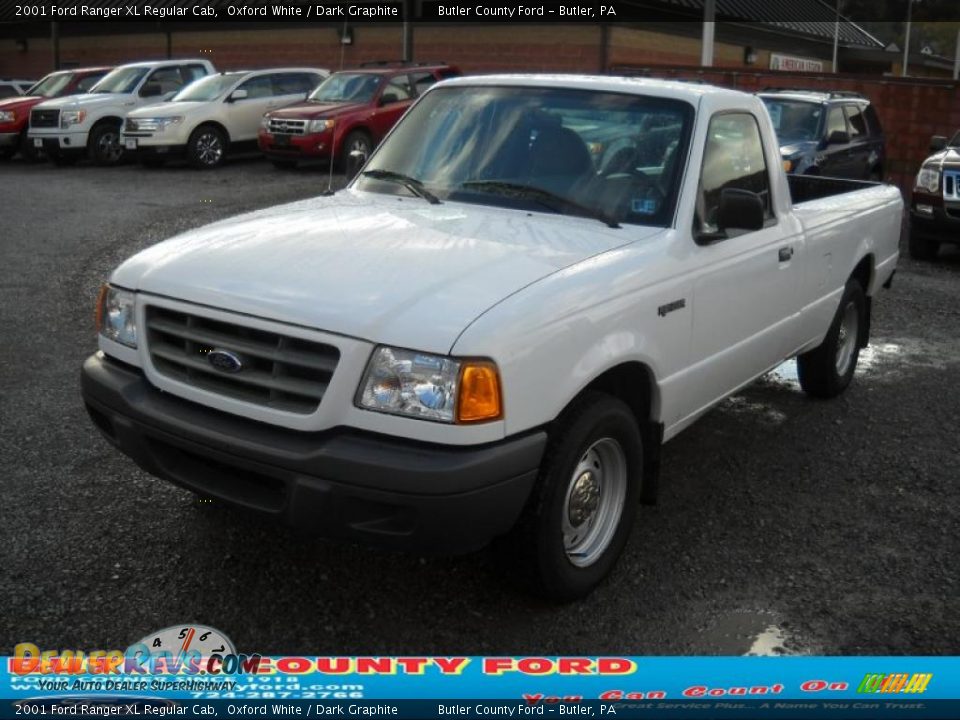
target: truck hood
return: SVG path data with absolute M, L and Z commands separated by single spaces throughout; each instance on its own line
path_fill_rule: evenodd
M 931 156 L 926 159 L 923 164 L 942 164 L 953 165 L 960 164 L 960 148 L 954 147 L 948 147 Z
M 25 111 L 45 100 L 42 96 L 14 96 L 0 100 L 0 111 Z
M 165 102 L 160 102 L 135 109 L 127 113 L 127 117 L 140 118 L 165 117 L 165 116 L 190 113 L 198 109 L 213 105 L 208 101 L 169 101 Z
M 111 281 L 120 287 L 368 340 L 446 354 L 467 325 L 493 305 L 530 284 L 568 266 L 617 247 L 661 233 L 663 229 L 632 226 L 612 230 L 596 220 L 449 202 L 433 206 L 421 199 L 346 190 L 333 197 L 320 197 L 232 218 L 187 233 L 158 244 L 130 258 L 114 272 Z
M 48 100 L 42 103 L 43 109 L 70 109 L 78 107 L 89 109 L 105 106 L 120 105 L 134 98 L 134 94 L 116 93 L 87 93 Z
M 303 102 L 270 112 L 267 116 L 295 119 L 312 119 L 320 117 L 331 118 L 347 114 L 370 107 L 368 104 L 352 103 L 310 102 Z

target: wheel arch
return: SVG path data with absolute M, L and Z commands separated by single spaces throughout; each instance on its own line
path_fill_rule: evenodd
M 210 119 L 211 120 L 205 120 L 197 124 L 190 132 L 188 137 L 193 135 L 198 130 L 204 127 L 209 126 L 215 128 L 223 134 L 227 142 L 231 144 L 232 140 L 229 131 L 223 124 L 218 121 Z

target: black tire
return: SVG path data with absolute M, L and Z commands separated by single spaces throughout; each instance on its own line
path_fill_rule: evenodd
M 40 161 L 40 154 L 34 146 L 28 135 L 27 129 L 24 129 L 21 134 L 19 145 L 19 152 L 23 160 L 27 162 L 34 163 Z
M 188 160 L 191 166 L 200 169 L 212 169 L 221 165 L 226 157 L 227 149 L 227 139 L 224 133 L 217 127 L 210 125 L 202 125 L 192 132 L 188 141 L 186 150 Z
M 849 385 L 853 378 L 861 347 L 865 344 L 863 336 L 866 326 L 866 299 L 863 288 L 857 280 L 851 278 L 847 283 L 838 310 L 824 339 L 820 346 L 799 356 L 797 360 L 800 387 L 809 395 L 819 398 L 832 398 L 841 394 Z
M 354 130 L 348 134 L 341 147 L 340 157 L 336 160 L 340 170 L 346 174 L 348 178 L 352 178 L 359 170 L 373 151 L 373 142 L 371 136 L 364 130 Z M 362 153 L 362 158 L 353 155 L 354 152 Z
M 89 156 L 92 162 L 99 166 L 116 166 L 123 160 L 124 151 L 121 141 L 121 125 L 103 121 L 94 127 L 89 136 L 87 145 Z
M 625 403 L 606 394 L 589 392 L 567 410 L 557 422 L 543 459 L 537 484 L 515 528 L 499 545 L 505 559 L 524 584 L 537 594 L 554 601 L 565 602 L 585 597 L 610 573 L 627 542 L 637 510 L 642 481 L 643 449 L 641 434 L 633 413 Z M 594 498 L 589 492 L 580 506 L 574 504 L 574 490 L 593 469 L 588 460 L 591 451 L 602 443 L 612 443 L 622 449 L 623 486 L 618 486 L 616 473 L 606 471 L 617 465 L 596 466 L 599 479 L 592 524 L 574 512 L 589 506 Z M 618 515 L 606 515 L 611 521 L 603 523 L 605 502 L 604 491 L 622 499 Z M 607 542 L 589 543 L 594 528 L 607 527 Z M 569 532 L 582 532 L 585 536 L 579 545 L 574 542 L 578 536 Z M 580 525 L 572 525 L 575 517 L 581 517 Z
M 295 168 L 298 163 L 294 160 L 289 160 L 271 159 L 271 162 L 275 168 L 282 170 L 291 170 Z
M 918 235 L 915 231 L 911 231 L 909 236 L 908 247 L 911 258 L 922 261 L 932 261 L 936 259 L 939 249 L 940 244 L 938 241 Z

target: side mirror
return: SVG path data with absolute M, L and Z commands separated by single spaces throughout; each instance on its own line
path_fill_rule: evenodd
M 236 89 L 228 98 L 228 102 L 234 102 L 240 100 L 246 99 L 249 95 L 247 89 Z
M 763 200 L 757 193 L 746 190 L 731 188 L 726 188 L 721 191 L 720 201 L 716 219 L 720 231 L 735 229 L 754 231 L 762 229 L 765 223 L 765 212 Z
M 827 139 L 827 145 L 840 145 L 849 144 L 851 140 L 849 132 L 836 130 L 829 135 Z
M 381 96 L 379 101 L 379 105 L 382 106 L 399 102 L 399 96 L 394 93 L 386 93 Z
M 933 153 L 939 152 L 946 148 L 947 144 L 947 137 L 935 135 L 931 137 L 929 148 L 930 152 Z
M 147 83 L 142 88 L 140 92 L 140 96 L 145 98 L 152 97 L 158 97 L 162 95 L 163 91 L 161 85 L 157 83 Z

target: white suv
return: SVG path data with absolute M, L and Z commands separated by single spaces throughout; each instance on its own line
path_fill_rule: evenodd
M 41 149 L 57 164 L 73 163 L 86 152 L 97 165 L 115 165 L 121 160 L 123 153 L 120 137 L 123 119 L 129 111 L 137 107 L 161 102 L 175 95 L 180 89 L 198 79 L 216 72 L 208 60 L 169 60 L 128 64 L 116 68 L 92 88 L 90 93 L 46 101 L 34 107 L 31 113 L 29 136 L 35 148 Z
M 267 70 L 227 72 L 205 78 L 182 90 L 167 103 L 134 110 L 127 114 L 122 135 L 123 144 L 127 152 L 137 151 L 141 162 L 148 165 L 160 165 L 172 156 L 185 156 L 194 167 L 212 168 L 221 164 L 229 150 L 256 149 L 257 134 L 263 116 L 267 111 L 301 101 L 330 74 L 328 70 L 313 68 L 276 68 Z

